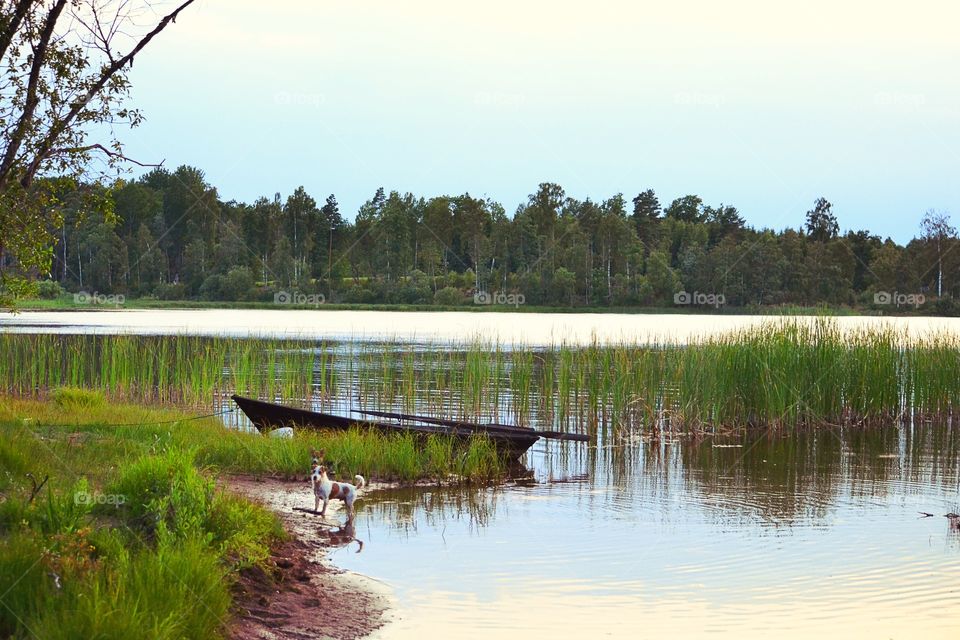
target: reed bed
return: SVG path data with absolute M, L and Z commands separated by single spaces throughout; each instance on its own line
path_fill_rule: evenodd
M 782 427 L 877 424 L 911 420 L 936 420 L 953 416 L 960 401 L 960 337 L 943 333 L 912 339 L 897 330 L 880 328 L 845 333 L 826 318 L 812 324 L 776 322 L 698 341 L 682 347 L 667 344 L 563 345 L 545 349 L 509 348 L 489 342 L 417 346 L 373 343 L 331 343 L 297 340 L 114 336 L 0 334 L 0 388 L 16 395 L 39 396 L 63 385 L 103 389 L 110 398 L 210 407 L 212 398 L 224 399 L 234 392 L 295 405 L 338 411 L 373 408 L 481 421 L 514 422 L 544 428 L 595 433 L 677 429 L 712 430 L 753 426 Z

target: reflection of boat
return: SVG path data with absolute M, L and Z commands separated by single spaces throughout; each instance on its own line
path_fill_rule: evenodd
M 391 420 L 385 421 L 335 415 L 295 408 L 233 395 L 232 398 L 258 429 L 264 431 L 279 427 L 292 427 L 345 430 L 355 426 L 374 429 L 386 433 L 411 433 L 419 435 L 447 435 L 462 439 L 475 435 L 486 435 L 504 456 L 513 460 L 517 459 L 542 437 L 585 442 L 589 439 L 585 435 L 533 430 L 529 428 L 498 424 L 479 424 L 404 414 L 366 411 L 361 413 Z

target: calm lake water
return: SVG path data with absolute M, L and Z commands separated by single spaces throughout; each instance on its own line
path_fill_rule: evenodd
M 662 637 L 811 638 L 956 638 L 960 629 L 960 534 L 943 515 L 960 511 L 960 433 L 955 425 L 908 425 L 877 430 L 829 429 L 774 438 L 758 434 L 732 439 L 665 436 L 657 442 L 628 432 L 611 447 L 540 441 L 525 458 L 534 479 L 497 488 L 400 490 L 371 494 L 361 499 L 356 533 L 365 544 L 359 555 L 355 545 L 332 552 L 336 564 L 385 582 L 397 597 L 396 619 L 379 633 L 382 638 L 487 637 L 531 638 Z M 352 353 L 344 344 L 388 340 L 404 344 L 470 341 L 474 337 L 535 345 L 657 340 L 683 343 L 696 336 L 742 328 L 776 318 L 747 316 L 352 312 L 348 311 L 165 311 L 34 312 L 0 316 L 0 331 L 285 336 L 333 341 L 327 348 Z M 916 336 L 932 330 L 960 331 L 958 319 L 836 318 L 838 325 L 848 330 L 888 322 Z M 360 393 L 356 377 L 376 385 L 378 371 L 354 371 L 346 361 L 338 374 L 346 386 L 317 406 L 347 411 Z M 533 415 L 529 423 L 550 428 L 552 418 Z
M 336 564 L 386 582 L 394 591 L 398 604 L 395 621 L 380 632 L 380 638 L 491 637 L 529 638 L 662 637 L 811 638 L 955 638 L 960 630 L 960 535 L 942 515 L 958 509 L 958 436 L 956 428 L 930 427 L 863 432 L 826 431 L 780 439 L 758 438 L 724 442 L 660 441 L 606 449 L 576 450 L 574 445 L 539 446 L 528 458 L 538 482 L 484 490 L 405 490 L 380 493 L 361 500 L 356 535 L 366 544 L 358 555 L 356 545 L 333 552 Z M 921 518 L 918 511 L 934 512 L 937 517 Z
M 464 342 L 476 337 L 504 342 L 534 345 L 626 342 L 661 341 L 684 343 L 694 337 L 727 332 L 777 320 L 774 316 L 699 315 L 681 314 L 594 314 L 451 312 L 405 312 L 310 310 L 98 310 L 87 311 L 0 313 L 0 330 L 54 333 L 98 333 L 173 334 L 317 338 L 329 340 L 384 340 L 402 342 Z M 960 318 L 911 318 L 839 317 L 834 319 L 841 328 L 850 329 L 890 324 L 916 335 L 938 330 L 960 331 Z M 814 322 L 815 318 L 803 316 L 794 318 L 800 322 Z

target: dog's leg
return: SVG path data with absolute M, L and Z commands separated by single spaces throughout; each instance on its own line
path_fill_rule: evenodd
M 327 507 L 329 499 L 328 496 L 324 495 L 323 498 L 323 508 L 320 513 L 321 516 L 325 516 L 325 514 Z

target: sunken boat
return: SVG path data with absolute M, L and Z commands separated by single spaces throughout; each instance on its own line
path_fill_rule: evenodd
M 306 410 L 248 398 L 234 394 L 231 398 L 247 416 L 258 430 L 265 432 L 282 427 L 337 430 L 347 430 L 354 427 L 373 429 L 385 433 L 410 433 L 421 436 L 442 435 L 464 440 L 476 435 L 486 435 L 504 457 L 511 460 L 517 460 L 535 443 L 541 438 L 586 442 L 590 439 L 584 434 L 537 430 L 527 427 L 495 423 L 484 424 L 391 412 L 354 410 L 355 416 L 344 416 Z

